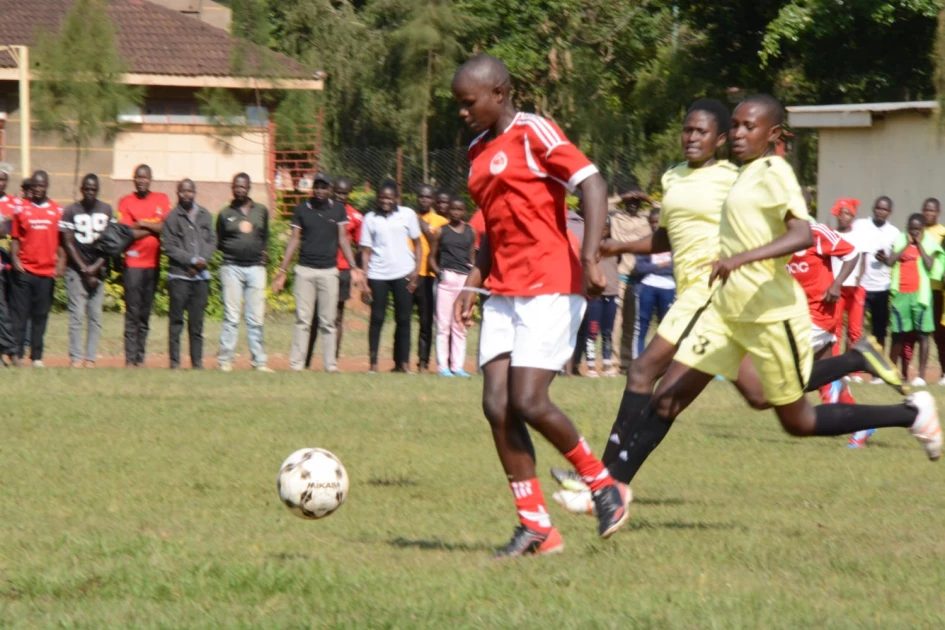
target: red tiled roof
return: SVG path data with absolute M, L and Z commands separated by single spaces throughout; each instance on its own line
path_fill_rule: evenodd
M 251 76 L 261 55 L 267 59 L 265 76 L 275 75 L 279 78 L 311 79 L 313 71 L 293 59 L 258 46 L 248 45 L 245 55 L 247 71 L 233 72 L 231 62 L 236 42 L 227 32 L 180 13 L 145 0 L 112 0 L 107 3 L 107 10 L 116 28 L 119 49 L 131 73 L 188 76 Z M 37 32 L 58 32 L 60 23 L 72 5 L 74 0 L 0 0 L 0 45 L 32 45 Z M 11 56 L 5 50 L 0 56 L 0 68 L 16 67 Z

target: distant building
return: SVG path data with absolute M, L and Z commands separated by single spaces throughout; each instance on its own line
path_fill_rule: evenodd
M 257 108 L 251 88 L 322 90 L 324 81 L 314 78 L 313 70 L 294 60 L 260 47 L 250 47 L 247 58 L 266 58 L 266 67 L 275 68 L 276 82 L 233 75 L 230 62 L 237 42 L 226 31 L 209 23 L 229 24 L 229 10 L 206 0 L 109 0 L 107 10 L 116 28 L 118 48 L 130 68 L 125 83 L 146 86 L 146 101 L 140 110 L 123 112 L 121 117 L 130 127 L 112 142 L 98 142 L 82 155 L 81 170 L 101 175 L 101 198 L 112 203 L 131 190 L 134 166 L 145 162 L 153 168 L 155 190 L 173 194 L 178 180 L 188 176 L 197 182 L 200 203 L 215 211 L 230 199 L 230 180 L 236 172 L 247 171 L 254 181 L 253 197 L 271 207 L 272 141 L 266 108 Z M 18 70 L 14 58 L 3 46 L 18 45 L 32 46 L 35 32 L 56 32 L 73 0 L 0 0 L 0 161 L 14 166 L 11 189 L 21 181 Z M 221 143 L 213 122 L 200 115 L 195 95 L 203 87 L 233 88 L 246 104 L 246 120 L 252 131 Z M 74 149 L 61 146 L 57 137 L 31 133 L 31 169 L 47 169 L 52 181 L 50 196 L 61 202 L 72 201 Z
M 894 201 L 894 211 L 890 220 L 902 230 L 909 215 L 920 211 L 923 199 L 934 196 L 945 201 L 945 143 L 937 128 L 936 112 L 939 105 L 933 101 L 838 105 L 796 106 L 787 108 L 789 126 L 795 130 L 806 128 L 818 130 L 818 166 L 817 199 L 821 220 L 826 220 L 828 210 L 839 197 L 855 197 L 863 203 L 857 216 L 869 216 L 874 200 L 881 195 L 887 195 Z

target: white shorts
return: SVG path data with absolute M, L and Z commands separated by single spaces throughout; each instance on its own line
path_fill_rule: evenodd
M 815 324 L 811 324 L 811 343 L 812 349 L 815 354 L 824 348 L 836 342 L 836 337 L 832 332 L 824 330 Z
M 572 356 L 576 345 L 576 339 L 586 307 L 586 299 L 580 295 L 553 294 L 530 297 L 520 297 L 493 295 L 486 300 L 483 309 L 480 343 L 479 362 L 481 366 L 504 354 L 511 354 L 511 366 L 560 371 Z

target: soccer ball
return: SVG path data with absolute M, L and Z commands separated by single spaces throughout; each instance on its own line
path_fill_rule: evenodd
M 337 457 L 329 451 L 318 448 L 305 448 L 292 453 L 282 464 L 277 479 L 277 486 L 281 500 L 292 513 L 301 518 L 308 519 L 318 519 L 330 515 L 342 505 L 347 497 L 349 481 L 345 468 Z

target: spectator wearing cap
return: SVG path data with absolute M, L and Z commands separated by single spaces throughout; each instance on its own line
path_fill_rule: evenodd
M 636 324 L 637 320 L 636 287 L 642 278 L 635 274 L 636 259 L 635 255 L 621 254 L 618 264 L 618 277 L 620 282 L 618 318 L 614 329 L 620 331 L 620 360 L 621 372 L 625 372 L 630 363 L 635 356 L 636 348 L 634 341 L 638 333 Z M 632 186 L 629 191 L 620 195 L 621 203 L 616 211 L 610 213 L 612 238 L 622 241 L 635 241 L 643 238 L 650 234 L 651 230 L 647 219 L 639 214 L 642 203 L 646 203 L 656 209 L 660 205 L 654 201 L 638 186 Z
M 840 352 L 843 338 L 844 316 L 847 321 L 847 348 L 851 347 L 861 338 L 865 310 L 866 290 L 861 285 L 861 280 L 865 267 L 865 257 L 871 253 L 871 244 L 863 232 L 855 231 L 852 227 L 861 201 L 851 198 L 843 198 L 836 201 L 831 211 L 836 220 L 836 231 L 861 254 L 859 262 L 854 270 L 843 283 L 837 307 L 838 317 L 834 331 L 837 341 L 833 346 L 833 353 L 836 357 Z M 833 258 L 833 273 L 837 274 L 844 263 L 840 258 Z
M 339 292 L 339 271 L 337 265 L 337 251 L 341 251 L 352 270 L 352 280 L 360 290 L 363 286 L 363 277 L 356 264 L 346 232 L 348 217 L 343 205 L 335 202 L 331 197 L 331 179 L 327 174 L 320 172 L 314 175 L 312 197 L 295 207 L 291 222 L 292 233 L 279 269 L 272 283 L 272 291 L 278 294 L 285 286 L 289 265 L 298 250 L 300 259 L 295 267 L 294 293 L 296 305 L 296 318 L 289 358 L 290 370 L 299 371 L 304 369 L 306 351 L 317 301 L 318 328 L 322 340 L 324 369 L 328 372 L 337 372 L 336 343 L 336 330 L 335 325 Z

